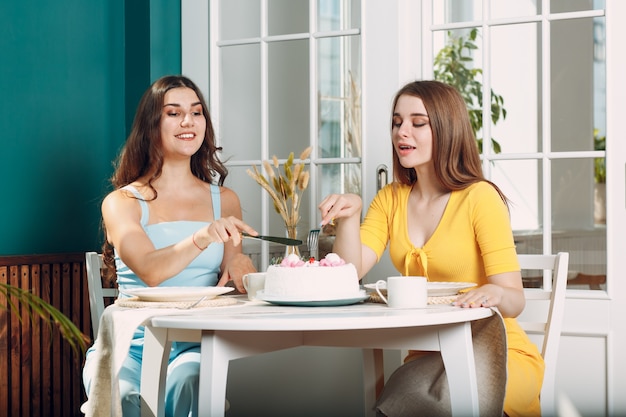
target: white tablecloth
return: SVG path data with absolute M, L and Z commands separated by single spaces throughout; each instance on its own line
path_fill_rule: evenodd
M 119 397 L 118 376 L 122 365 L 128 353 L 131 341 L 135 330 L 146 323 L 153 317 L 160 315 L 188 314 L 189 310 L 173 308 L 126 308 L 112 305 L 106 308 L 100 320 L 99 332 L 94 343 L 95 349 L 90 360 L 94 361 L 94 373 L 88 399 L 81 407 L 81 411 L 88 417 L 122 417 L 121 402 Z M 225 306 L 194 308 L 194 311 L 203 310 L 209 310 L 228 308 Z M 232 307 L 244 305 L 241 301 L 236 304 L 227 307 Z

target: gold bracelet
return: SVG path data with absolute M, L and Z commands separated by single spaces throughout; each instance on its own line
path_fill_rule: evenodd
M 204 248 L 202 248 L 196 243 L 195 238 L 195 233 L 196 233 L 195 231 L 192 235 L 192 241 L 195 246 L 201 251 L 205 250 L 208 246 Z

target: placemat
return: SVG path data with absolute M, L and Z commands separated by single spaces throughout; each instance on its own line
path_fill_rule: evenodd
M 183 309 L 195 302 L 193 301 L 178 301 L 166 302 L 144 301 L 140 300 L 139 297 L 129 297 L 131 298 L 117 299 L 114 303 L 120 307 L 141 308 L 176 308 Z M 202 301 L 192 308 L 215 307 L 237 304 L 237 299 L 230 297 L 223 297 L 219 296 L 214 298 Z
M 439 304 L 450 304 L 457 298 L 457 294 L 452 296 L 446 296 L 428 297 L 428 304 L 432 305 Z M 367 301 L 375 303 L 385 303 L 380 296 L 376 293 L 370 293 Z

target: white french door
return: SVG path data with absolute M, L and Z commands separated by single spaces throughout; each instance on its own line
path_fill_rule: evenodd
M 346 190 L 345 174 L 351 164 L 359 167 L 361 192 L 366 207 L 375 195 L 386 168 L 391 176 L 391 148 L 389 140 L 390 104 L 395 91 L 407 81 L 433 77 L 432 62 L 451 34 L 460 36 L 472 28 L 478 28 L 477 50 L 473 52 L 473 65 L 482 69 L 485 103 L 489 102 L 489 88 L 504 97 L 507 119 L 483 125 L 482 137 L 496 137 L 503 150 L 499 153 L 484 145 L 484 167 L 486 175 L 497 183 L 513 201 L 512 220 L 520 253 L 553 253 L 562 249 L 570 252 L 571 279 L 583 277 L 568 287 L 565 324 L 557 373 L 558 388 L 567 395 L 582 415 L 626 415 L 626 398 L 620 391 L 626 384 L 626 328 L 620 321 L 626 314 L 626 276 L 622 263 L 626 247 L 626 128 L 620 119 L 626 98 L 626 61 L 620 42 L 626 37 L 626 2 L 619 0 L 282 0 L 183 0 L 183 72 L 201 85 L 210 101 L 213 120 L 231 172 L 226 183 L 241 196 L 245 220 L 267 233 L 280 233 L 283 225 L 259 187 L 244 173 L 248 167 L 274 155 L 283 161 L 291 150 L 297 155 L 308 144 L 315 146 L 309 166 L 314 179 L 309 189 L 301 234 L 317 225 L 317 202 L 328 192 Z M 350 73 L 361 88 L 362 153 L 349 154 L 339 139 L 345 137 L 345 106 L 339 105 L 347 96 L 344 85 Z M 594 221 L 594 159 L 606 157 L 606 225 Z M 383 261 L 366 277 L 367 281 L 394 273 L 389 261 Z M 594 129 L 606 137 L 606 152 L 593 150 Z M 266 267 L 269 255 L 265 246 L 259 266 Z M 579 284 L 587 276 L 593 276 L 597 285 Z M 485 107 L 483 120 L 490 122 L 489 107 Z M 334 143 L 335 149 L 326 154 L 326 145 Z M 538 282 L 527 276 L 527 286 Z M 338 183 L 329 183 L 330 178 L 342 178 Z

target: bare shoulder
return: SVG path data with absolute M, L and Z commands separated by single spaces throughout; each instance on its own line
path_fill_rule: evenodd
M 122 189 L 118 189 L 111 192 L 104 198 L 101 206 L 102 214 L 105 219 L 109 216 L 113 216 L 118 217 L 127 215 L 134 216 L 140 216 L 140 207 L 135 196 L 130 191 Z
M 240 201 L 237 193 L 228 187 L 220 186 L 220 193 L 222 212 L 222 216 L 233 215 L 240 217 L 241 210 Z

